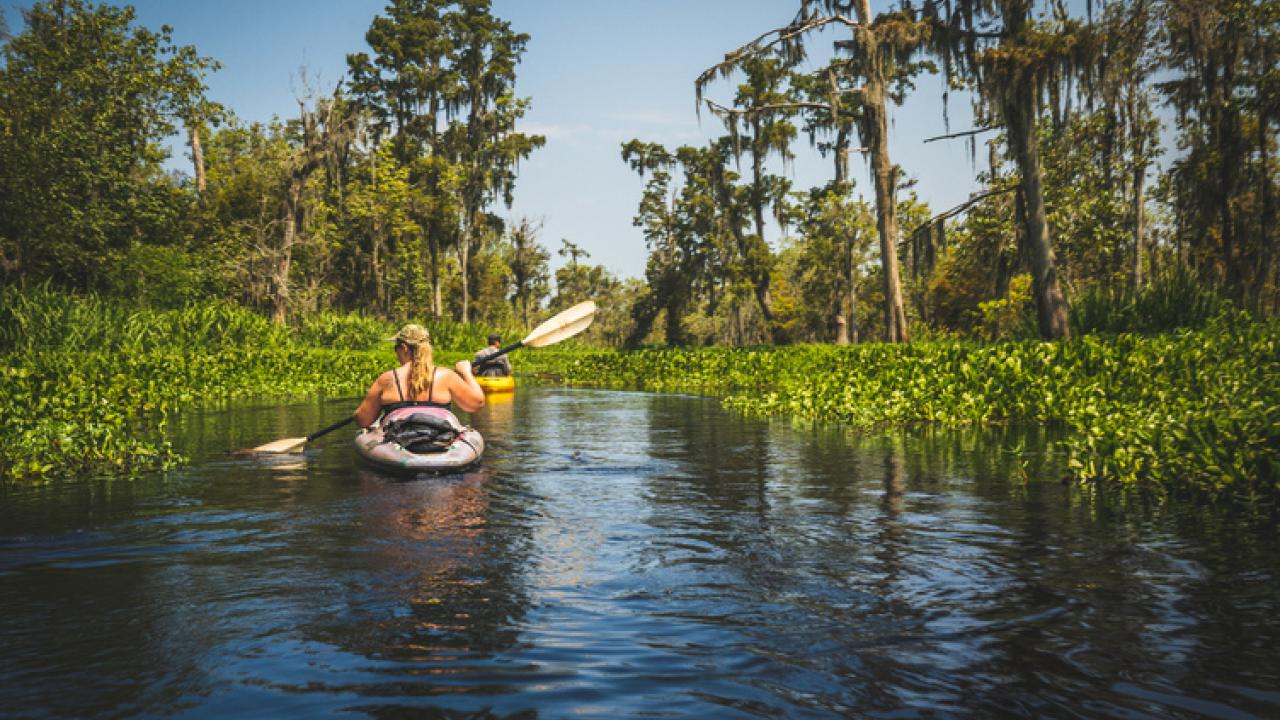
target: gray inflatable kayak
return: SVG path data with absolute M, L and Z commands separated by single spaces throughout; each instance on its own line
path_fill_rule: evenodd
M 386 415 L 373 426 L 362 431 L 355 438 L 356 450 L 361 459 L 377 468 L 394 472 L 414 473 L 423 472 L 442 472 L 466 468 L 479 460 L 484 450 L 484 439 L 478 431 L 462 425 L 451 412 L 438 408 L 401 408 Z M 445 420 L 457 434 L 452 440 L 429 452 L 416 452 L 405 447 L 397 438 L 403 439 L 404 435 L 395 433 L 394 429 L 416 419 L 422 419 L 423 414 Z

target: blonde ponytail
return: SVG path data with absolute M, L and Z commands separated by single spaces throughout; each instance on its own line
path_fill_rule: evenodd
M 428 341 L 417 345 L 406 344 L 410 351 L 411 357 L 407 380 L 408 399 L 416 399 L 420 393 L 425 393 L 430 386 L 434 369 L 432 364 L 433 354 L 432 347 Z

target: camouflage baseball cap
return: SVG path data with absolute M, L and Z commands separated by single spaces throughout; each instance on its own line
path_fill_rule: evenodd
M 416 346 L 430 342 L 430 338 L 429 333 L 425 327 L 417 324 L 405 324 L 396 335 L 387 339 L 390 341 L 401 342 L 411 346 Z

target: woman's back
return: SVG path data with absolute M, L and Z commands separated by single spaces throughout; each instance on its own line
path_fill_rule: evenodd
M 361 426 L 370 426 L 382 413 L 402 407 L 433 407 L 447 410 L 452 402 L 465 411 L 472 412 L 484 405 L 483 392 L 472 376 L 471 364 L 464 360 L 456 364 L 457 371 L 435 366 L 432 360 L 432 349 L 427 331 L 422 326 L 410 324 L 405 326 L 394 338 L 396 356 L 399 366 L 380 375 L 374 382 L 354 414 Z
M 383 410 L 388 411 L 398 407 L 419 406 L 448 408 L 452 400 L 452 393 L 448 387 L 449 383 L 447 376 L 457 376 L 452 371 L 434 366 L 429 367 L 427 371 L 428 376 L 426 387 L 415 393 L 411 393 L 409 380 L 412 369 L 411 364 L 407 364 L 385 373 L 389 378 L 384 387 L 381 398 Z

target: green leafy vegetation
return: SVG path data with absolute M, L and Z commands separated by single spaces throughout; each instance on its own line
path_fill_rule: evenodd
M 1133 490 L 1149 496 L 1195 496 L 1232 504 L 1275 508 L 1280 490 L 1280 324 L 1256 322 L 1241 314 L 1221 313 L 1202 327 L 1149 336 L 1128 333 L 1083 336 L 1066 342 L 938 340 L 913 344 L 809 345 L 742 348 L 654 348 L 622 353 L 569 344 L 526 354 L 519 369 L 566 383 L 719 396 L 727 406 L 748 413 L 837 422 L 862 429 L 926 425 L 943 428 L 1040 425 L 1062 430 L 1061 450 L 1076 480 L 1106 492 Z M 250 310 L 218 302 L 169 310 L 144 310 L 95 296 L 73 296 L 47 290 L 0 292 L 0 409 L 0 476 L 30 480 L 97 474 L 130 474 L 169 467 L 183 460 L 164 437 L 170 414 L 208 402 L 249 397 L 358 396 L 390 360 L 380 341 L 394 332 L 394 324 L 357 315 L 318 314 L 296 327 L 280 327 Z M 467 357 L 483 344 L 488 328 L 445 321 L 430 324 L 441 364 Z
M 1131 334 L 1088 336 L 1064 342 L 1021 341 L 986 344 L 964 341 L 943 341 L 903 345 L 885 344 L 839 347 L 811 345 L 776 348 L 649 349 L 630 352 L 543 353 L 536 358 L 543 370 L 556 372 L 565 382 L 671 392 L 696 392 L 722 397 L 725 405 L 748 413 L 834 421 L 861 428 L 925 424 L 947 428 L 1035 424 L 1060 427 L 1067 438 L 1061 445 L 1076 480 L 1105 491 L 1134 490 L 1151 496 L 1190 495 L 1231 503 L 1276 507 L 1280 490 L 1280 324 L 1252 322 L 1243 317 L 1223 316 L 1203 328 L 1150 337 Z
M 722 121 L 727 133 L 700 146 L 665 147 L 637 137 L 622 146 L 622 160 L 645 179 L 635 218 L 649 245 L 645 292 L 635 305 L 633 343 L 722 344 L 889 341 L 949 334 L 977 339 L 1064 338 L 1079 332 L 1159 331 L 1201 323 L 1218 312 L 1216 297 L 1263 317 L 1275 317 L 1280 305 L 1280 265 L 1276 255 L 1277 169 L 1275 60 L 1280 34 L 1280 5 L 1274 0 L 1084 4 L 956 2 L 873 4 L 820 0 L 779 12 L 779 21 L 702 73 L 694 83 L 704 112 Z M 939 168 L 893 164 L 886 130 L 903 102 L 929 92 L 919 78 L 933 72 L 944 89 L 936 141 L 971 142 L 978 191 L 952 209 L 928 208 L 912 193 L 913 179 Z M 806 190 L 769 171 L 792 158 L 800 134 L 832 164 L 830 182 Z M 946 97 L 952 90 L 966 90 L 976 109 L 974 126 L 947 135 Z M 766 209 L 783 228 L 798 231 L 773 247 L 765 242 L 761 219 Z M 826 65 L 810 62 L 815 49 L 835 55 Z M 1171 147 L 1176 136 L 1177 157 L 1157 162 Z M 1162 105 L 1177 108 L 1176 118 L 1155 112 Z M 866 164 L 848 162 L 856 151 Z
M 4 288 L 0 295 L 0 477 L 30 480 L 102 474 L 128 474 L 170 467 L 184 460 L 164 437 L 171 413 L 213 401 L 255 397 L 359 397 L 392 360 L 387 346 L 378 342 L 394 333 L 395 325 L 354 315 L 319 314 L 296 328 L 281 327 L 250 310 L 219 301 L 171 310 L 147 310 L 94 295 L 74 296 L 46 289 L 24 292 Z M 446 322 L 431 326 L 438 348 L 437 361 L 450 364 L 483 346 L 487 328 Z
M 378 343 L 408 318 L 430 324 L 442 362 L 470 355 L 495 329 L 510 343 L 547 315 L 590 297 L 601 307 L 595 328 L 569 346 L 526 356 L 521 366 L 576 382 L 715 394 L 742 411 L 831 420 L 855 426 L 1042 424 L 1060 427 L 1073 476 L 1091 486 L 1276 506 L 1277 397 L 1276 318 L 1280 305 L 1275 61 L 1280 31 L 1278 0 L 1112 3 L 1094 10 L 1049 2 L 896 4 L 873 16 L 868 2 L 802 2 L 695 80 L 696 93 L 726 131 L 705 144 L 669 148 L 635 138 L 621 147 L 621 158 L 644 182 L 634 219 L 650 251 L 642 279 L 618 279 L 567 238 L 558 252 L 568 263 L 553 271 L 536 222 L 501 217 L 512 204 L 520 167 L 546 140 L 517 130 L 533 100 L 516 96 L 516 73 L 531 38 L 494 15 L 488 0 L 389 0 L 331 95 L 307 94 L 293 118 L 248 124 L 204 95 L 217 61 L 137 23 L 132 8 L 78 0 L 33 2 L 0 47 L 0 425 L 0 476 L 31 478 L 163 468 L 181 460 L 163 438 L 170 413 L 208 400 L 267 395 L 357 395 L 387 361 Z M 886 142 L 894 112 L 931 72 L 945 89 L 970 92 L 979 125 L 936 140 L 984 139 L 979 193 L 940 213 L 913 194 L 911 176 L 931 169 L 896 166 Z M 777 166 L 792 161 L 800 136 L 832 163 L 829 183 L 799 189 Z M 181 131 L 190 150 L 191 177 L 165 171 L 165 142 Z M 825 29 L 835 31 L 830 63 L 813 69 L 801 62 Z M 584 347 L 656 343 L 674 347 L 621 354 Z M 1177 138 L 1178 156 L 1159 163 L 1163 138 Z M 784 230 L 780 243 L 765 237 L 768 219 Z M 701 97 L 728 86 L 733 97 Z
M 306 76 L 297 115 L 254 124 L 206 98 L 206 78 L 219 63 L 172 41 L 173 30 L 141 27 L 132 8 L 78 0 L 45 0 L 22 10 L 22 24 L 0 41 L 0 286 L 32 287 L 46 282 L 66 291 L 128 298 L 139 307 L 180 308 L 210 297 L 256 310 L 278 324 L 306 325 L 318 339 L 358 346 L 366 335 L 358 320 L 345 321 L 354 338 L 336 332 L 349 312 L 397 320 L 427 316 L 525 330 L 551 299 L 549 253 L 538 240 L 536 223 L 503 218 L 514 200 L 518 164 L 542 146 L 545 139 L 516 129 L 531 101 L 515 95 L 516 74 L 529 37 L 493 14 L 487 1 L 396 0 L 370 19 L 366 48 L 349 48 L 347 72 L 333 95 L 319 96 Z M 625 307 L 622 284 L 601 266 L 583 266 L 593 271 L 567 277 L 554 302 L 610 297 Z M 189 176 L 165 165 L 173 137 L 185 138 L 191 161 Z
M 1204 327 L 1214 319 L 1230 313 L 1232 303 L 1211 285 L 1198 282 L 1186 271 L 1178 271 L 1136 291 L 1130 286 L 1090 288 L 1073 309 L 1072 316 L 1073 328 L 1082 333 L 1106 333 L 1127 332 L 1158 333 L 1184 328 Z

